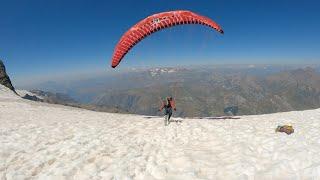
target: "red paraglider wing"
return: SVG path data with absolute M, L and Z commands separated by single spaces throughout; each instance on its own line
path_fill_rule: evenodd
M 149 16 L 136 24 L 127 31 L 121 38 L 115 48 L 114 53 L 112 59 L 112 67 L 115 68 L 132 47 L 144 38 L 149 35 L 159 30 L 173 26 L 184 24 L 200 24 L 208 26 L 214 29 L 223 34 L 223 31 L 219 25 L 209 18 L 197 14 L 190 11 L 180 10 L 176 11 L 163 12 Z

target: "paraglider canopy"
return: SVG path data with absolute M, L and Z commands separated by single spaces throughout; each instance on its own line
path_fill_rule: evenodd
M 170 27 L 178 25 L 187 24 L 201 24 L 212 28 L 223 34 L 223 30 L 219 25 L 209 18 L 195 13 L 190 11 L 182 10 L 172 11 L 164 12 L 152 15 L 142 20 L 135 25 L 130 28 L 120 39 L 118 43 L 115 48 L 112 59 L 111 65 L 114 69 L 116 67 L 131 48 L 144 38 L 157 31 Z

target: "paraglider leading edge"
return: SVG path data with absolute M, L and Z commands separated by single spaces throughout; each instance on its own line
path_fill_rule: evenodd
M 220 26 L 210 18 L 200 15 L 190 11 L 184 10 L 177 10 L 175 11 L 171 11 L 159 13 L 149 16 L 139 22 L 133 26 L 121 37 L 114 50 L 114 51 L 111 63 L 111 67 L 114 68 L 116 67 L 127 53 L 132 48 L 139 42 L 146 37 L 159 30 L 178 25 L 189 24 L 199 24 L 204 25 L 210 27 L 214 29 L 224 35 L 224 32 Z

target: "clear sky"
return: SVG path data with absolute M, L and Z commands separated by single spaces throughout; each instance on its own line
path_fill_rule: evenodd
M 181 9 L 193 11 L 211 18 L 223 27 L 225 34 L 221 35 L 207 27 L 198 25 L 186 25 L 167 29 L 156 33 L 145 39 L 133 48 L 121 63 L 118 70 L 128 67 L 186 65 L 195 64 L 213 64 L 234 63 L 239 64 L 258 63 L 318 63 L 320 58 L 320 0 L 252 0 L 248 1 L 232 0 L 187 0 L 183 1 L 165 0 L 134 0 L 130 1 L 122 0 L 113 1 L 109 0 L 79 0 L 75 1 L 69 0 L 0 0 L 0 58 L 4 61 L 11 76 L 17 79 L 71 72 L 84 72 L 99 69 L 111 70 L 110 62 L 115 45 L 123 33 L 138 21 L 149 15 L 164 11 Z

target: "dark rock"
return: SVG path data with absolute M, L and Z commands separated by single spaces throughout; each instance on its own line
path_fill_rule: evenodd
M 227 107 L 224 109 L 224 113 L 228 115 L 236 116 L 238 112 L 238 106 L 229 106 L 231 107 Z
M 9 77 L 6 72 L 6 69 L 2 61 L 0 59 L 0 84 L 4 85 L 5 86 L 10 89 L 16 93 L 14 88 Z

